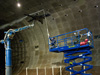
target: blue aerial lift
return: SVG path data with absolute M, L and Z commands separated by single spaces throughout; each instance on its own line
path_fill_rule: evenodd
M 70 75 L 78 75 L 76 74 L 85 75 L 93 75 L 91 74 L 87 74 L 84 72 L 93 68 L 93 66 L 85 63 L 88 63 L 86 62 L 92 61 L 92 57 L 88 56 L 89 55 L 93 54 L 92 53 L 90 49 L 94 48 L 93 40 L 93 36 L 91 30 L 90 32 L 87 28 L 83 28 L 85 29 L 82 29 L 70 32 L 64 34 L 58 35 L 54 37 L 50 37 L 49 38 L 48 43 L 49 41 L 49 51 L 51 52 L 55 52 L 59 53 L 60 52 L 64 52 L 64 57 L 67 58 L 63 61 L 66 63 L 69 63 L 69 66 L 66 67 L 66 70 L 72 72 L 72 74 Z M 75 70 L 74 67 L 76 66 L 81 66 L 81 70 L 79 71 Z M 51 43 L 53 38 L 56 40 L 56 43 L 52 45 L 52 43 Z M 82 59 L 82 61 L 76 61 L 76 59 Z

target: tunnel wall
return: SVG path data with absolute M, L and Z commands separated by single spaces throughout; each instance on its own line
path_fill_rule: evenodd
M 62 1 L 56 0 L 58 1 L 48 1 L 48 3 L 47 3 L 44 1 L 43 0 L 44 4 L 41 8 L 44 8 L 46 12 L 48 12 L 52 15 L 46 18 L 48 23 L 46 24 L 45 20 L 43 20 L 43 24 L 37 21 L 35 21 L 35 26 L 32 28 L 30 28 L 21 32 L 16 33 L 13 40 L 12 41 L 12 54 L 13 70 L 13 74 L 16 74 L 27 67 L 28 67 L 31 69 L 38 67 L 42 68 L 46 66 L 47 67 L 49 68 L 50 67 L 53 65 L 55 66 L 64 65 L 63 60 L 64 60 L 63 53 L 57 54 L 58 53 L 53 53 L 49 52 L 48 45 L 47 27 L 48 25 L 48 29 L 51 37 L 54 36 L 65 33 L 80 29 L 85 28 L 87 28 L 92 31 L 93 35 L 93 36 L 100 35 L 100 18 L 99 14 L 100 10 L 100 7 L 95 7 L 96 5 L 100 5 L 100 1 L 98 0 L 75 0 L 77 1 L 69 0 L 60 0 Z M 92 54 L 93 60 L 89 63 L 95 66 L 100 66 L 100 60 L 99 62 L 100 54 L 100 49 L 99 44 L 100 46 L 100 40 L 99 38 L 97 39 L 94 38 L 94 44 L 95 48 L 93 49 L 92 50 Z M 9 29 L 10 28 L 16 28 L 20 27 L 31 24 L 25 19 L 19 23 L 17 23 L 14 25 L 4 29 L 5 30 Z M 36 11 L 39 10 L 40 5 L 39 5 L 35 7 L 34 6 L 34 11 L 36 8 Z M 32 9 L 31 12 L 33 11 Z

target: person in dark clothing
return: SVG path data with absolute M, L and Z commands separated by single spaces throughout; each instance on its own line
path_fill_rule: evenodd
M 51 44 L 51 48 L 55 48 L 56 41 L 54 36 L 53 38 L 50 38 Z
M 76 41 L 75 40 L 74 44 L 78 44 L 79 43 L 82 36 L 82 35 L 79 34 L 79 35 L 75 33 L 74 34 Z

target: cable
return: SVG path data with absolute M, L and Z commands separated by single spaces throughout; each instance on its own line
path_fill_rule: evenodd
M 4 37 L 4 44 L 5 50 L 7 48 L 6 44 L 6 40 L 9 32 L 11 31 L 15 32 L 14 31 L 14 29 L 9 29 L 6 33 Z M 14 33 L 14 34 L 15 34 L 16 33 Z

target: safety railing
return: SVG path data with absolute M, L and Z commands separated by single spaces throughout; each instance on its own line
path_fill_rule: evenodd
M 83 28 L 85 29 L 82 29 L 70 32 L 64 34 L 58 35 L 54 37 L 50 37 L 48 41 L 49 43 L 49 49 L 53 46 L 51 44 L 52 40 L 51 42 L 50 39 L 55 38 L 56 41 L 55 46 L 55 47 L 60 48 L 58 47 L 68 46 L 72 46 L 76 44 L 80 44 L 80 42 L 85 41 L 83 40 L 88 39 L 89 40 L 88 44 L 93 47 L 94 46 L 93 43 L 93 37 L 92 32 L 90 32 L 87 28 Z
M 51 75 L 57 75 L 55 74 L 55 69 L 58 69 L 57 73 L 58 75 L 63 75 L 62 69 L 65 68 L 63 66 L 56 66 L 57 67 L 53 66 L 49 68 L 47 67 L 45 67 L 43 68 L 42 73 L 44 69 L 44 73 L 43 73 L 44 75 L 48 75 L 48 69 L 51 69 L 51 71 L 49 72 L 50 75 L 50 72 L 51 72 Z M 32 74 L 32 75 L 39 75 L 39 72 L 41 72 L 40 70 L 42 69 L 38 67 L 37 67 L 34 69 L 35 70 L 35 73 L 34 74 L 30 73 L 29 69 L 30 70 L 30 68 L 29 67 L 26 67 L 26 72 L 25 72 L 25 75 L 29 75 Z M 32 71 L 33 69 L 31 69 Z M 58 73 L 59 73 L 59 74 Z M 20 74 L 19 74 L 20 75 Z M 69 74 L 70 75 L 70 74 Z

